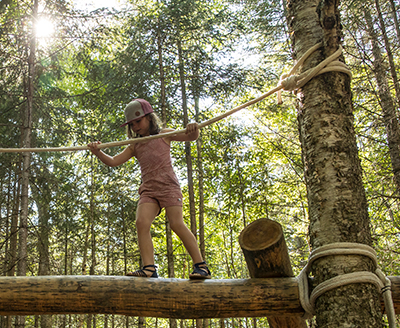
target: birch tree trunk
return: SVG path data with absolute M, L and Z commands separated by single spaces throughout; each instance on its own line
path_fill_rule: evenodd
M 353 124 L 353 110 L 349 77 L 343 73 L 331 72 L 316 77 L 306 84 L 297 94 L 297 107 L 300 137 L 308 197 L 310 226 L 309 231 L 312 250 L 324 245 L 339 242 L 351 242 L 372 245 L 365 193 L 363 188 L 361 166 L 359 161 Z M 294 57 L 298 60 L 310 48 L 319 42 L 323 42 L 323 47 L 316 52 L 303 64 L 302 71 L 315 66 L 338 49 L 342 36 L 341 32 L 340 13 L 338 9 L 339 1 L 301 0 L 290 0 L 288 4 L 288 18 Z M 370 284 L 352 284 L 334 289 L 321 295 L 316 301 L 315 308 L 318 327 L 382 327 L 379 297 L 376 287 Z M 350 255 L 346 256 L 339 255 L 322 258 L 314 262 L 312 269 L 316 284 L 346 273 L 362 271 L 374 272 L 375 268 L 371 260 L 362 256 Z

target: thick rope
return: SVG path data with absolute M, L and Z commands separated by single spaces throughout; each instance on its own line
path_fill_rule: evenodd
M 342 72 L 351 76 L 351 71 L 347 69 L 346 65 L 336 59 L 342 54 L 342 47 L 340 46 L 334 54 L 327 58 L 315 67 L 299 75 L 295 75 L 298 69 L 312 53 L 322 46 L 322 42 L 318 44 L 308 50 L 291 70 L 288 74 L 283 74 L 280 79 L 278 86 L 272 89 L 258 97 L 209 120 L 199 123 L 199 128 L 205 127 L 221 120 L 229 116 L 266 98 L 275 93 L 278 93 L 278 102 L 282 103 L 281 90 L 292 91 L 299 89 L 314 77 L 320 74 L 333 71 Z M 185 133 L 186 129 L 176 130 L 168 133 L 139 138 L 125 140 L 99 144 L 97 148 L 101 149 L 132 144 L 140 142 L 145 142 L 149 140 L 174 136 L 178 134 Z M 89 146 L 73 146 L 70 147 L 36 148 L 0 148 L 0 152 L 8 153 L 23 152 L 44 152 L 67 151 L 72 151 L 89 150 Z
M 342 55 L 343 49 L 340 45 L 338 50 L 315 67 L 308 70 L 298 75 L 295 74 L 299 68 L 312 53 L 322 46 L 322 43 L 319 43 L 312 47 L 305 53 L 291 70 L 288 74 L 282 74 L 280 78 L 280 83 L 283 87 L 282 89 L 286 91 L 294 91 L 299 89 L 316 76 L 324 73 L 333 71 L 340 72 L 344 73 L 352 77 L 351 71 L 347 68 L 346 64 L 336 59 Z M 277 91 L 278 103 L 282 104 L 281 90 Z
M 383 296 L 385 307 L 390 328 L 396 328 L 395 312 L 391 292 L 391 283 L 378 266 L 376 254 L 375 250 L 368 245 L 356 243 L 333 243 L 318 248 L 311 253 L 307 264 L 300 273 L 298 277 L 300 301 L 305 312 L 305 318 L 310 318 L 314 316 L 315 312 L 314 307 L 317 298 L 328 291 L 345 285 L 361 283 L 367 283 L 374 284 Z M 368 257 L 373 261 L 376 268 L 375 273 L 367 271 L 356 272 L 340 275 L 322 282 L 312 291 L 310 296 L 309 289 L 308 276 L 312 263 L 319 258 L 333 255 L 360 255 Z

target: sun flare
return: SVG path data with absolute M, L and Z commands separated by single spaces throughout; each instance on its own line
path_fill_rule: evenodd
M 52 21 L 45 17 L 42 17 L 37 21 L 35 25 L 35 29 L 36 37 L 39 38 L 47 38 L 51 36 L 53 34 L 54 30 L 54 26 L 52 22 Z

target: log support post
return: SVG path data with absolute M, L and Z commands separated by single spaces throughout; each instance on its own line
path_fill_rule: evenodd
M 250 274 L 251 278 L 267 278 L 294 277 L 288 252 L 281 225 L 274 221 L 264 218 L 253 222 L 246 227 L 241 233 L 239 238 L 239 242 L 243 252 Z M 290 316 L 267 316 L 268 321 L 270 328 L 307 328 L 307 323 L 303 318 Z

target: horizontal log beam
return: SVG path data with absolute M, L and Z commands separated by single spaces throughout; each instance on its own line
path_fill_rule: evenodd
M 264 317 L 270 314 L 301 315 L 302 309 L 298 300 L 298 290 L 296 280 L 292 278 L 286 279 L 209 280 L 199 281 L 176 279 L 152 279 L 115 276 L 40 276 L 38 277 L 0 277 L 0 314 L 4 315 L 8 314 L 19 315 L 77 313 L 86 314 L 116 314 L 134 316 L 190 319 L 195 318 L 259 317 Z
M 300 305 L 298 294 L 298 287 L 296 278 L 269 278 L 195 281 L 179 279 L 152 279 L 117 276 L 42 276 L 38 277 L 0 277 L 0 315 L 73 314 L 115 314 L 133 316 L 189 319 L 202 318 L 255 317 L 277 316 L 298 317 L 302 316 L 304 312 Z M 400 277 L 390 277 L 392 284 L 392 290 L 397 314 L 400 309 Z

